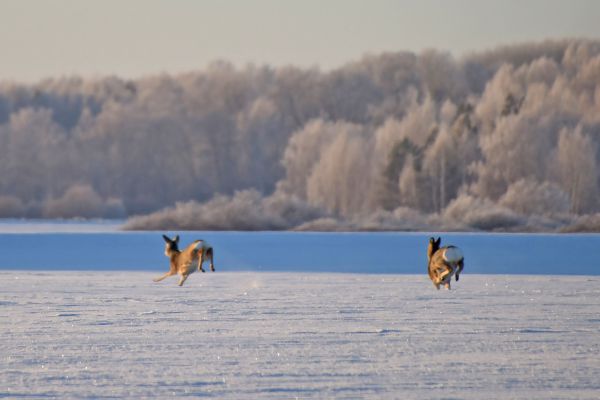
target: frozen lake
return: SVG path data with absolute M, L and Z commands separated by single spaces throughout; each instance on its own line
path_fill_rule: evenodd
M 452 291 L 436 291 L 425 275 L 234 272 L 195 274 L 180 289 L 174 277 L 155 285 L 151 280 L 158 272 L 76 271 L 0 271 L 0 398 L 167 398 L 179 396 L 239 399 L 287 398 L 518 399 L 598 399 L 600 386 L 600 276 L 531 276 L 479 275 L 465 272 Z
M 426 272 L 426 249 L 430 233 L 361 232 L 351 233 L 267 232 L 181 232 L 181 248 L 196 239 L 205 239 L 215 247 L 215 261 L 218 271 L 268 271 L 382 273 L 422 274 Z M 163 233 L 174 234 L 174 232 L 119 232 L 117 223 L 71 223 L 9 222 L 0 223 L 0 270 L 105 270 L 158 271 L 167 270 L 168 261 L 164 255 Z M 600 267 L 597 254 L 600 245 L 600 234 L 497 234 L 475 233 L 441 233 L 442 244 L 453 244 L 462 248 L 465 254 L 465 273 L 496 274 L 533 274 L 600 275 Z

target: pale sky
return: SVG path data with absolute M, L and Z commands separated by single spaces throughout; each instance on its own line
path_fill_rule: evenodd
M 361 58 L 364 54 L 406 50 L 418 52 L 426 48 L 446 50 L 457 56 L 470 52 L 518 42 L 571 37 L 600 38 L 600 1 L 592 0 L 429 0 L 409 1 L 395 0 L 59 0 L 0 0 L 0 81 L 32 82 L 43 78 L 70 75 L 94 76 L 114 74 L 130 78 L 163 72 L 175 73 L 205 68 L 213 60 L 228 60 L 241 67 L 249 63 L 277 66 L 293 64 L 301 67 L 318 66 L 323 69 L 330 69 Z

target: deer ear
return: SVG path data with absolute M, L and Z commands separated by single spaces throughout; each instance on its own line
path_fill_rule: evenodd
M 432 237 L 429 238 L 429 243 L 432 244 L 436 243 L 435 242 L 434 238 Z
M 170 243 L 171 242 L 171 238 L 170 240 L 166 235 L 163 234 L 162 236 L 164 240 L 166 243 Z
M 437 241 L 436 242 L 437 245 L 439 246 L 441 243 L 441 237 L 438 237 Z
M 179 242 L 179 235 L 176 235 L 173 241 L 177 243 Z

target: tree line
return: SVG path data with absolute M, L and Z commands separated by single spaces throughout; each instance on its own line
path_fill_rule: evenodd
M 127 229 L 376 229 L 599 230 L 600 86 L 600 40 L 559 40 L 506 46 L 457 58 L 442 50 L 372 54 L 328 72 L 315 68 L 253 66 L 238 67 L 221 60 L 202 70 L 176 75 L 165 74 L 137 79 L 68 77 L 47 79 L 35 84 L 0 82 L 0 217 L 71 218 L 128 218 Z

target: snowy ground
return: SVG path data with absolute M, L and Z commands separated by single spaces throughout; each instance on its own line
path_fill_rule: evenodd
M 164 398 L 180 396 L 244 399 L 270 398 L 537 399 L 596 399 L 600 397 L 600 277 L 568 277 L 463 275 L 453 291 L 436 291 L 426 276 L 272 273 L 219 273 L 193 274 L 182 288 L 176 286 L 176 277 L 155 285 L 150 279 L 158 273 L 130 272 L 34 272 L 0 271 L 0 397 L 30 398 Z

